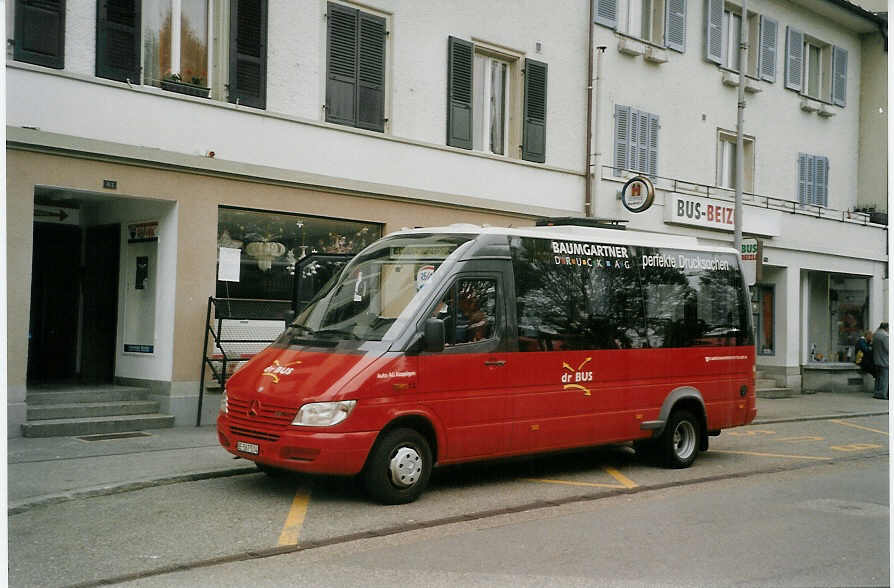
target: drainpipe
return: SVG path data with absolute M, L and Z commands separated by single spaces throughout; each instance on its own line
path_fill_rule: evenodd
M 593 132 L 592 128 L 593 114 L 593 72 L 594 50 L 594 29 L 593 16 L 595 12 L 595 0 L 589 0 L 589 13 L 587 18 L 588 32 L 588 52 L 587 93 L 586 135 L 585 158 L 585 199 L 584 213 L 586 217 L 593 217 L 593 179 L 594 175 L 592 167 L 592 146 Z
M 593 129 L 594 158 L 592 167 L 594 179 L 592 183 L 591 199 L 594 204 L 593 209 L 595 211 L 595 205 L 598 201 L 598 190 L 600 183 L 601 175 L 602 157 L 600 137 L 600 129 L 602 94 L 602 71 L 603 57 L 607 46 L 596 46 L 596 55 L 595 102 L 593 108 L 595 124 Z
M 741 256 L 743 210 L 744 170 L 744 143 L 743 136 L 745 100 L 745 89 L 748 54 L 747 17 L 747 0 L 742 0 L 742 16 L 740 22 L 739 67 L 739 77 L 737 111 L 736 156 L 736 179 L 734 225 L 734 247 Z

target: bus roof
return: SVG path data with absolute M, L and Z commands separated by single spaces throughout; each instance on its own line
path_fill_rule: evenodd
M 672 235 L 639 231 L 610 229 L 569 225 L 509 228 L 509 227 L 482 226 L 471 224 L 454 224 L 446 226 L 417 228 L 402 230 L 391 234 L 447 233 L 485 235 L 500 235 L 608 244 L 669 248 L 691 250 L 735 253 L 735 248 L 727 246 L 711 246 L 700 244 L 697 238 L 688 236 Z

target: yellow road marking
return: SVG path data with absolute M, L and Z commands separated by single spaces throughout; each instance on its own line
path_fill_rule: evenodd
M 622 474 L 616 469 L 608 466 L 604 466 L 603 469 L 623 485 L 627 488 L 630 489 L 637 487 L 637 484 Z
M 603 466 L 603 470 L 617 480 L 621 484 L 609 484 L 592 482 L 574 481 L 550 479 L 528 478 L 524 479 L 527 481 L 574 486 L 593 487 L 616 489 L 628 489 L 637 488 L 637 484 L 622 474 L 617 469 L 607 466 Z
M 823 437 L 811 435 L 805 435 L 801 436 L 798 436 L 782 438 L 776 438 L 775 441 L 784 442 L 790 442 L 813 441 L 822 441 L 825 439 Z
M 744 451 L 739 451 L 719 450 L 711 449 L 711 453 L 737 454 L 742 455 L 747 455 L 765 457 L 800 459 L 815 460 L 831 460 L 831 457 L 825 457 L 809 456 L 767 453 Z
M 746 436 L 767 435 L 771 435 L 776 434 L 776 431 L 766 430 L 750 429 L 752 430 L 729 431 L 727 435 L 736 436 Z
M 296 493 L 289 512 L 278 541 L 278 546 L 294 545 L 298 544 L 300 532 L 302 528 L 310 498 L 310 492 L 300 487 Z
M 838 451 L 847 452 L 854 452 L 864 450 L 881 448 L 883 446 L 879 445 L 870 443 L 853 443 L 853 444 L 837 446 L 831 446 L 830 449 Z
M 831 422 L 846 426 L 868 431 L 879 433 L 887 436 L 891 436 L 889 432 L 860 425 L 855 424 L 840 420 L 831 420 Z

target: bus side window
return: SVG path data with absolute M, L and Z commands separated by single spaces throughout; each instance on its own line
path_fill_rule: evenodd
M 452 286 L 435 308 L 431 316 L 443 320 L 445 324 L 446 347 L 486 340 L 495 336 L 497 320 L 496 281 L 488 279 L 462 279 Z

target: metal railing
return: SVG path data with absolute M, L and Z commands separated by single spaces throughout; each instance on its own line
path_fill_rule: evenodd
M 743 204 L 763 208 L 848 223 L 887 229 L 887 224 L 873 223 L 869 213 L 854 210 L 841 211 L 814 204 L 803 204 L 797 201 L 747 192 L 743 192 Z M 735 190 L 722 187 L 655 175 L 649 176 L 656 190 L 680 193 L 730 202 L 735 200 Z M 638 171 L 602 165 L 602 179 L 623 182 L 636 175 L 646 175 Z

